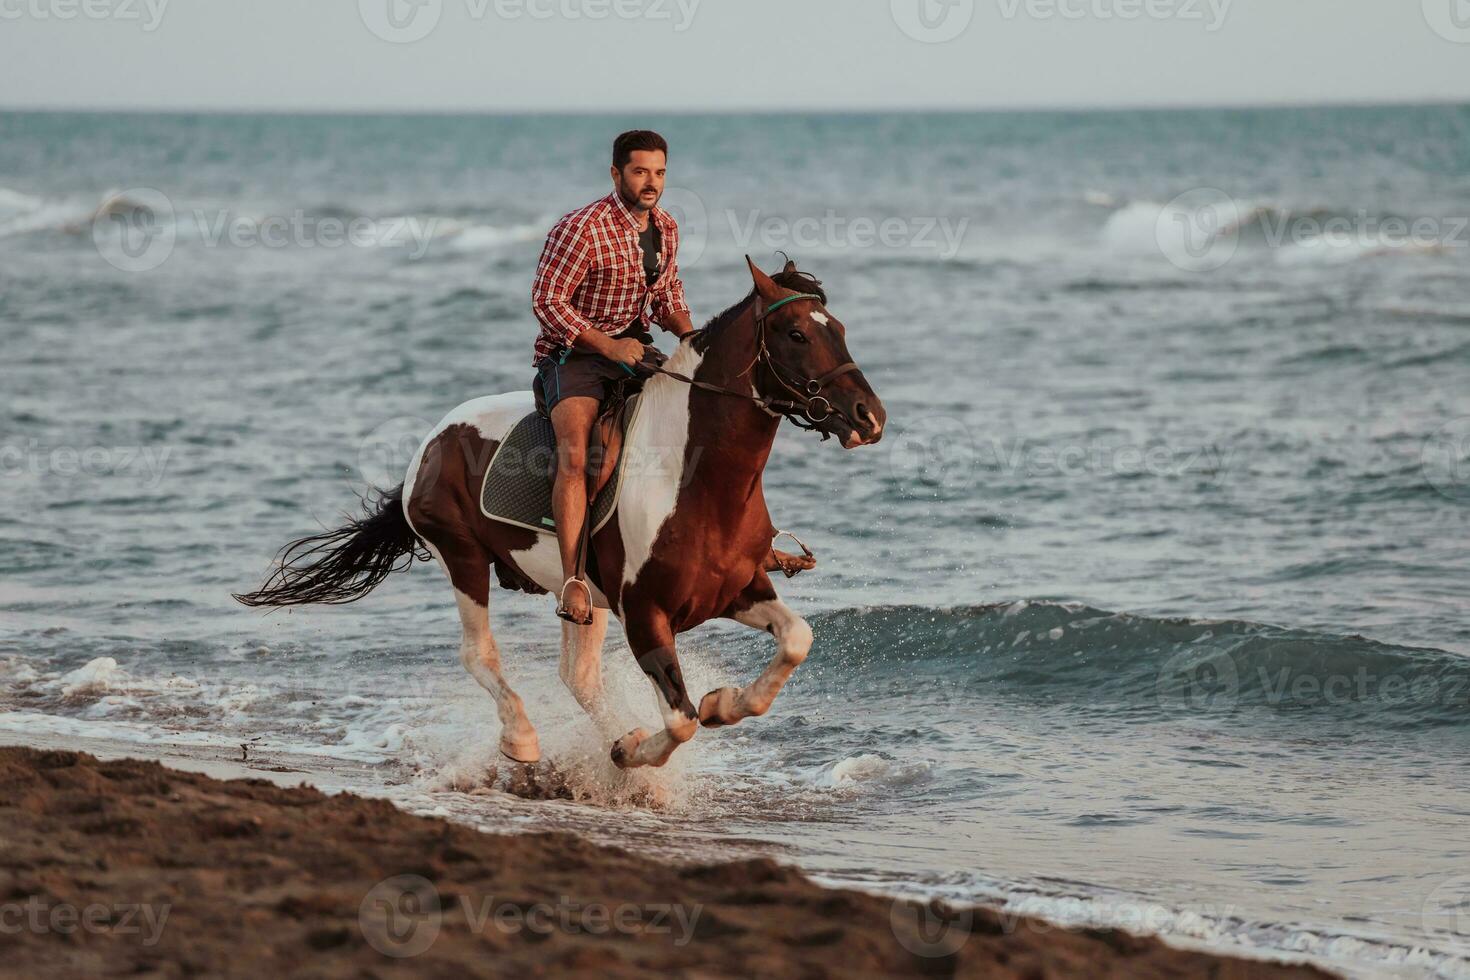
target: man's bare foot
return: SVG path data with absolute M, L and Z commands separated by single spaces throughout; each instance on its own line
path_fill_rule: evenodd
M 780 571 L 788 577 L 792 577 L 801 571 L 815 568 L 817 563 L 815 556 L 795 555 L 772 548 L 764 566 L 764 570 L 769 572 Z
M 556 612 L 559 617 L 577 625 L 590 625 L 592 621 L 592 607 L 590 589 L 583 580 L 574 577 L 568 579 L 564 585 Z

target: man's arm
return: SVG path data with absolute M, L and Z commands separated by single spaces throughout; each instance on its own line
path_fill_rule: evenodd
M 591 266 L 591 252 L 579 227 L 567 222 L 557 223 L 548 235 L 532 286 L 532 310 L 539 322 L 564 346 L 572 346 L 579 336 L 587 332 L 600 333 L 590 321 L 578 311 L 572 301 L 572 295 L 585 278 Z
M 684 287 L 679 275 L 677 260 L 673 261 L 669 274 L 662 283 L 653 290 L 650 296 L 651 312 L 652 319 L 664 329 L 677 337 L 681 337 L 693 330 L 690 308 L 685 300 Z
M 686 310 L 666 316 L 660 325 L 667 331 L 680 338 L 694 330 L 690 312 Z

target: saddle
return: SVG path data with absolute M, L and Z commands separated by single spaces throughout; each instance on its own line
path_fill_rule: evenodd
M 489 519 L 546 534 L 557 533 L 551 505 L 556 455 L 555 433 L 550 420 L 533 411 L 517 422 L 498 447 L 485 474 L 480 495 L 480 512 Z M 601 529 L 615 512 L 621 489 L 626 457 L 620 450 L 638 414 L 641 397 L 634 393 L 612 405 L 594 427 L 594 440 L 589 452 L 589 466 L 597 472 L 588 525 L 591 534 Z

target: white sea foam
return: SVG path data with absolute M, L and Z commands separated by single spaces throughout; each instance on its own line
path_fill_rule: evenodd
M 15 214 L 34 210 L 42 205 L 41 199 L 0 185 L 0 217 L 8 217 Z
M 113 685 L 126 677 L 120 669 L 116 660 L 110 657 L 101 657 L 93 660 L 82 667 L 72 671 L 51 682 L 48 686 L 60 691 L 63 697 L 71 697 L 81 694 L 91 694 L 108 690 Z

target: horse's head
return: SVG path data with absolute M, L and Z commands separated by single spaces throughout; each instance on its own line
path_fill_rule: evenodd
M 758 392 L 770 400 L 792 402 L 817 431 L 836 436 L 846 449 L 879 442 L 886 422 L 886 410 L 847 351 L 845 326 L 825 308 L 825 297 L 816 278 L 797 272 L 795 263 L 789 260 L 774 280 L 747 258 L 754 282 L 759 351 L 763 352 L 755 380 Z

